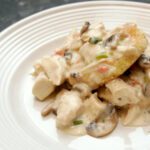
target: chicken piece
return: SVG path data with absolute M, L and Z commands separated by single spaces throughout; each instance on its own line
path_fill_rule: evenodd
M 129 83 L 130 85 L 134 87 L 134 89 L 138 92 L 138 96 L 141 100 L 146 99 L 143 97 L 145 97 L 149 98 L 150 96 L 150 80 L 146 73 L 138 66 L 136 65 L 134 65 L 127 76 L 123 75 L 125 76 L 121 76 L 124 78 L 125 82 Z
M 99 51 L 101 48 L 101 46 L 97 44 L 94 44 L 86 43 L 80 48 L 79 52 L 84 59 L 84 60 L 86 63 L 87 64 L 91 63 L 92 62 L 96 59 L 96 55 L 97 56 Z
M 107 104 L 103 102 L 101 102 L 98 98 L 96 93 L 94 94 L 93 94 L 86 100 L 85 101 L 83 105 L 83 108 L 82 113 L 80 117 L 81 120 L 83 120 L 84 124 L 88 124 L 96 119 L 100 116 L 100 114 L 104 112 L 107 106 Z
M 150 94 L 149 96 L 150 90 L 150 86 L 149 82 L 147 78 L 145 78 L 146 76 L 142 69 L 137 66 L 134 65 L 130 71 L 130 73 L 126 76 L 125 81 L 132 85 L 136 93 L 136 95 L 140 100 L 139 102 L 135 104 L 131 104 L 126 106 L 122 108 L 121 115 L 121 120 L 123 125 L 132 126 L 139 126 L 148 125 L 150 120 L 147 116 L 150 116 L 148 112 L 148 110 L 150 107 Z M 132 98 L 132 95 L 129 95 L 131 93 L 126 93 Z
M 146 76 L 144 72 L 141 68 L 134 64 L 134 66 L 130 69 L 130 73 L 127 77 L 126 75 L 126 80 L 125 81 L 132 85 L 132 84 L 133 79 L 136 83 L 137 80 L 137 84 L 142 85 L 140 86 L 144 86 L 145 82 L 145 80 Z
M 118 78 L 116 79 L 115 79 L 109 82 L 105 85 L 106 87 L 107 88 L 103 88 L 99 90 L 99 97 L 105 99 L 115 105 L 119 106 L 123 106 L 129 104 L 135 104 L 139 102 L 140 100 L 139 96 L 138 98 L 138 94 L 135 89 L 136 88 L 134 88 L 126 83 L 122 80 Z
M 79 93 L 75 91 L 64 91 L 60 98 L 59 103 L 57 110 L 57 114 L 56 121 L 57 128 L 62 129 L 72 124 L 73 120 L 79 115 L 82 107 L 82 99 L 80 97 Z
M 73 50 L 78 51 L 79 49 L 82 45 L 82 41 L 80 35 L 80 33 L 76 31 L 74 31 L 68 36 L 67 41 L 66 48 L 69 49 Z
M 96 120 L 105 110 L 107 106 L 107 104 L 102 102 L 98 99 L 97 94 L 91 94 L 91 96 L 83 101 L 83 106 L 81 111 L 79 115 L 78 114 L 74 120 L 73 119 L 73 124 L 68 127 L 68 128 L 63 130 L 63 131 L 72 135 L 85 135 L 87 133 L 86 128 L 87 125 L 92 122 Z
M 66 69 L 67 67 L 66 62 L 62 57 L 58 56 L 55 56 L 51 57 L 44 57 L 41 61 L 41 65 L 43 68 L 43 69 L 51 82 L 55 85 L 57 85 L 57 86 L 62 84 L 64 81 L 66 77 Z
M 93 89 L 95 89 L 109 81 L 115 78 L 116 78 L 125 72 L 139 57 L 143 52 L 147 46 L 147 40 L 143 32 L 138 29 L 136 25 L 132 24 L 125 24 L 125 25 L 112 31 L 112 35 L 119 36 L 119 38 L 114 38 L 114 40 L 119 39 L 116 46 L 114 50 L 114 45 L 113 47 L 107 46 L 105 47 L 106 44 L 104 44 L 104 48 L 107 52 L 111 54 L 106 58 L 100 59 L 91 63 L 80 69 L 77 73 L 78 73 L 78 77 L 73 77 L 70 75 L 71 80 L 69 80 L 71 84 L 75 84 L 77 82 L 83 82 L 87 84 Z M 107 40 L 110 42 L 114 42 L 112 37 L 112 40 Z
M 42 110 L 41 114 L 42 116 L 46 116 L 50 114 L 52 112 L 56 112 L 60 103 L 61 99 L 61 98 L 67 90 L 64 89 L 60 91 L 57 95 L 54 101 L 50 101 L 49 104 L 46 105 Z M 83 83 L 81 83 L 74 85 L 74 86 L 71 91 L 76 91 L 80 94 L 79 95 L 82 99 L 83 100 L 91 95 L 91 92 L 90 87 L 87 87 L 89 86 Z
M 87 43 L 85 43 L 82 47 L 81 46 L 79 52 L 84 59 L 87 65 L 88 64 L 92 62 L 96 59 L 96 55 L 97 56 L 99 51 L 103 51 L 105 49 L 100 45 L 102 44 L 96 44 L 102 42 L 102 40 L 104 36 L 106 31 L 105 32 L 105 28 L 103 24 L 101 23 L 100 23 L 95 26 L 93 26 L 88 30 L 82 34 L 82 40 Z
M 38 98 L 38 99 L 42 101 L 54 91 L 55 87 L 52 83 L 42 71 L 37 77 L 33 86 L 32 91 L 33 95 Z
M 141 101 L 137 104 L 133 105 L 130 105 L 122 109 L 124 110 L 121 113 L 121 121 L 123 125 L 128 126 L 142 126 L 149 125 L 150 123 L 150 101 L 149 97 L 145 97 L 143 96 Z

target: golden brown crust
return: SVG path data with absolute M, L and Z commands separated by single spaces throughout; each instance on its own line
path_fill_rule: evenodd
M 147 40 L 143 32 L 139 30 L 136 26 L 137 25 L 130 24 L 126 24 L 121 28 L 114 32 L 118 32 L 118 33 L 122 32 L 128 34 L 131 40 L 132 44 L 132 50 L 128 49 L 127 48 L 127 52 L 122 53 L 122 56 L 119 58 L 112 58 L 112 60 L 108 59 L 110 58 L 104 60 L 104 59 L 92 63 L 81 69 L 80 68 L 79 75 L 80 73 L 80 78 L 75 78 L 69 77 L 69 82 L 70 80 L 71 84 L 75 84 L 77 82 L 84 82 L 91 86 L 94 90 L 95 89 L 100 86 L 113 79 L 116 78 L 125 72 L 140 56 L 143 52 L 147 46 Z M 97 69 L 100 66 L 106 66 L 110 69 L 112 69 L 113 70 L 109 73 L 104 75 L 101 74 L 103 73 L 98 72 Z

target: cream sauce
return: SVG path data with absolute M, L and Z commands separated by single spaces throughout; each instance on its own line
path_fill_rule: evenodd
M 141 31 L 136 28 L 136 25 L 130 24 L 125 25 L 112 31 L 106 31 L 103 24 L 100 23 L 96 26 L 92 26 L 82 34 L 77 31 L 74 32 L 69 35 L 64 49 L 60 53 L 56 54 L 51 57 L 50 56 L 44 57 L 34 65 L 35 72 L 32 74 L 39 79 L 39 74 L 43 73 L 44 77 L 34 83 L 37 86 L 33 86 L 33 94 L 38 98 L 42 100 L 53 92 L 55 87 L 61 85 L 66 81 L 72 84 L 71 90 L 61 90 L 57 95 L 54 101 L 45 109 L 51 109 L 56 111 L 56 122 L 57 128 L 62 130 L 67 133 L 75 135 L 81 135 L 88 134 L 94 136 L 97 130 L 103 135 L 111 132 L 116 127 L 118 118 L 115 111 L 115 117 L 113 118 L 109 109 L 109 105 L 119 106 L 121 109 L 125 109 L 121 118 L 124 125 L 131 126 L 137 126 L 150 125 L 150 97 L 145 97 L 143 93 L 147 81 L 145 81 L 145 76 L 150 79 L 150 69 L 144 70 L 147 74 L 143 73 L 143 71 L 137 67 L 136 69 L 132 69 L 131 75 L 124 79 L 118 77 L 134 63 L 147 45 L 145 37 Z M 80 91 L 73 87 L 82 82 L 87 84 L 89 93 L 84 96 L 82 89 Z M 105 102 L 101 101 L 96 94 L 92 94 L 91 89 L 96 89 L 102 84 L 106 84 L 102 91 L 98 95 L 103 98 Z M 144 53 L 150 56 L 150 44 Z M 98 38 L 98 41 L 90 42 L 91 38 Z M 92 134 L 87 131 L 87 126 L 91 128 Z M 135 85 L 131 85 L 131 81 L 137 81 Z M 91 123 L 95 123 L 94 130 L 92 129 Z M 75 125 L 74 121 L 80 121 Z M 137 38 L 133 36 L 137 33 Z M 38 95 L 41 91 L 43 94 Z M 106 53 L 102 57 L 102 53 Z M 121 61 L 121 65 L 117 63 Z M 45 90 L 47 86 L 49 90 Z M 104 122 L 107 120 L 108 118 L 108 122 Z

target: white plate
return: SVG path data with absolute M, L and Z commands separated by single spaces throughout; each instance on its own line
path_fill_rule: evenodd
M 149 128 L 126 128 L 119 125 L 115 131 L 111 135 L 104 138 L 96 139 L 88 136 L 76 137 L 72 137 L 59 132 L 55 129 L 55 123 L 53 116 L 43 119 L 40 115 L 40 111 L 44 103 L 36 102 L 32 95 L 31 90 L 33 79 L 29 74 L 31 71 L 33 62 L 45 54 L 49 54 L 63 43 L 64 37 L 68 32 L 74 28 L 81 26 L 84 22 L 88 20 L 92 22 L 103 20 L 105 24 L 109 29 L 117 25 L 128 22 L 135 22 L 148 34 L 150 34 L 150 5 L 146 4 L 127 2 L 96 2 L 88 2 L 72 4 L 50 9 L 39 13 L 25 19 L 7 29 L 1 33 L 0 38 L 0 149 L 7 150 L 63 150 L 71 149 L 84 150 L 100 150 L 98 149 L 107 150 L 125 150 L 123 149 L 132 150 L 130 149 L 139 150 L 150 150 L 150 134 L 146 131 Z

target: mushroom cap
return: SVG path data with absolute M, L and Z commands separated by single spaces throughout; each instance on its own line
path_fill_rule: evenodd
M 141 57 L 140 57 L 138 62 L 140 67 L 147 69 L 150 68 L 150 56 L 143 54 L 142 53 Z
M 108 115 L 104 121 L 93 122 L 89 124 L 86 128 L 87 134 L 94 137 L 102 137 L 107 135 L 111 133 L 116 127 L 118 122 L 118 118 L 116 113 L 114 109 L 113 110 L 112 115 L 111 113 L 109 117 Z

